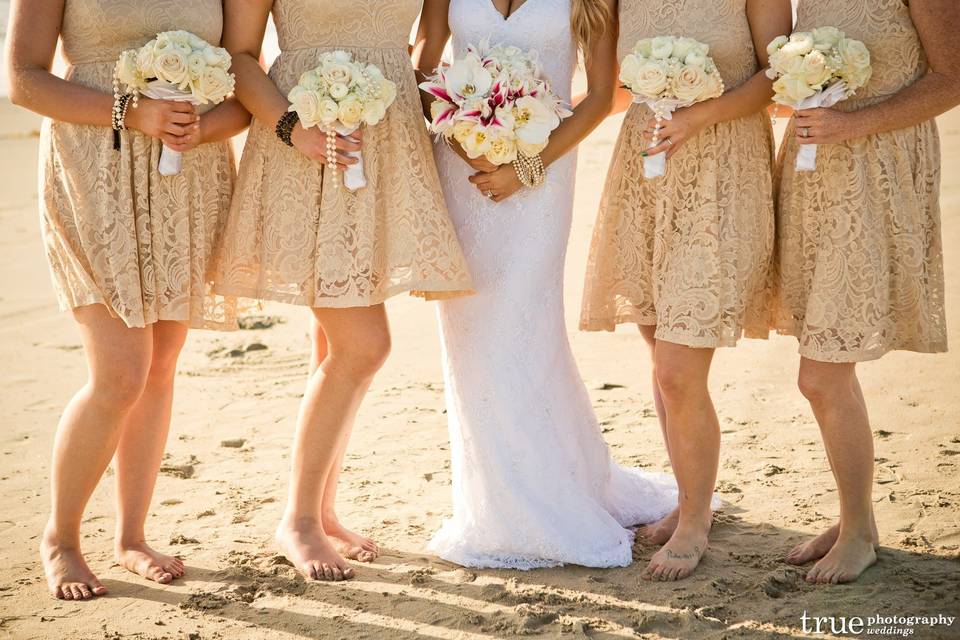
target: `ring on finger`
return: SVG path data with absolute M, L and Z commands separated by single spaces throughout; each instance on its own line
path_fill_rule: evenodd
M 802 127 L 800 130 L 800 137 L 805 138 L 809 137 L 809 133 L 810 131 L 809 127 Z
M 494 196 L 494 192 L 490 191 L 483 192 L 486 197 L 492 199 Z
M 668 138 L 666 138 L 665 141 L 668 145 L 672 147 L 673 145 L 672 139 Z

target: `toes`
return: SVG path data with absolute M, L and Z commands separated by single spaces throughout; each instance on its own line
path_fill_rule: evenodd
M 322 571 L 315 565 L 311 564 L 306 566 L 304 573 L 312 580 L 318 580 L 322 579 Z
M 355 573 L 353 568 L 346 565 L 341 567 L 342 572 L 345 579 L 351 579 L 354 577 Z
M 332 569 L 328 563 L 324 563 L 321 565 L 322 569 L 323 578 L 328 581 L 333 581 L 333 573 Z
M 71 600 L 73 599 L 71 591 L 69 586 L 63 585 L 58 590 L 60 598 L 66 600 Z
M 83 595 L 80 590 L 79 585 L 70 585 L 71 596 L 73 600 L 78 600 L 78 601 L 83 599 Z
M 332 571 L 333 581 L 342 581 L 344 578 L 342 570 L 337 566 L 333 566 Z
M 361 562 L 368 563 L 372 562 L 376 559 L 376 555 L 370 551 L 360 551 L 357 555 L 357 560 Z
M 93 579 L 90 583 L 91 590 L 95 596 L 101 596 L 107 594 L 107 590 L 98 579 Z
M 86 584 L 82 584 L 78 586 L 79 590 L 83 599 L 86 600 L 90 599 L 94 596 L 90 589 Z

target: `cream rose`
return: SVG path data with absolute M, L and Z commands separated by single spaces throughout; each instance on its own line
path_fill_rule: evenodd
M 789 42 L 782 47 L 781 52 L 787 56 L 804 56 L 813 50 L 814 42 L 812 35 L 804 32 L 797 32 L 790 36 Z
M 702 68 L 694 66 L 685 66 L 675 78 L 673 88 L 675 97 L 680 100 L 697 101 L 705 98 L 706 90 L 708 87 L 708 77 Z
M 842 32 L 838 29 L 834 27 L 820 27 L 813 30 L 811 34 L 814 41 L 814 45 L 816 49 L 822 52 L 827 52 L 838 46 L 842 38 Z
M 287 96 L 291 104 L 291 109 L 298 114 L 302 127 L 307 128 L 315 126 L 321 122 L 320 102 L 316 93 L 312 91 L 296 85 Z
M 621 63 L 619 79 L 623 84 L 628 86 L 631 85 L 636 77 L 641 65 L 640 61 L 637 56 L 631 54 L 626 56 Z
M 345 97 L 349 93 L 349 89 L 348 85 L 342 82 L 333 82 L 328 88 L 328 92 L 331 97 L 336 100 L 339 100 Z
M 155 64 L 155 70 L 157 74 L 157 78 L 175 85 L 182 85 L 186 83 L 189 77 L 186 57 L 182 53 L 175 51 L 170 51 L 157 57 Z
M 485 154 L 487 159 L 492 163 L 496 165 L 502 165 L 511 163 L 517 158 L 517 148 L 515 142 L 504 136 L 499 136 L 491 139 L 489 148 Z
M 645 58 L 651 57 L 652 53 L 652 42 L 649 38 L 638 41 L 634 49 L 634 53 Z
M 363 104 L 356 97 L 348 97 L 339 103 L 338 119 L 344 127 L 351 128 L 358 126 L 361 122 L 363 113 Z
M 220 103 L 234 90 L 234 77 L 225 70 L 219 67 L 208 67 L 202 74 L 199 79 L 197 86 L 199 96 L 213 103 Z
M 461 145 L 469 158 L 474 159 L 483 155 L 491 148 L 491 140 L 486 130 L 483 127 L 477 126 L 472 128 L 469 134 L 461 141 Z
M 683 37 L 676 39 L 673 46 L 672 56 L 681 60 L 685 59 L 697 46 L 697 41 L 691 38 Z
M 773 88 L 779 102 L 784 102 L 791 105 L 796 105 L 805 99 L 817 92 L 802 79 L 795 76 L 787 75 L 780 78 L 774 82 Z
M 637 73 L 633 83 L 630 88 L 637 93 L 649 97 L 659 97 L 662 92 L 667 88 L 669 79 L 665 66 L 661 63 L 655 60 L 651 60 L 641 66 Z
M 352 73 L 350 66 L 347 64 L 336 62 L 330 62 L 322 66 L 322 76 L 332 85 L 338 83 L 347 84 L 351 81 Z
M 782 35 L 774 39 L 767 47 L 767 54 L 771 57 L 775 55 L 789 40 L 788 36 Z
M 819 50 L 815 50 L 803 58 L 803 68 L 801 77 L 806 83 L 812 87 L 822 87 L 832 76 L 832 72 L 828 65 L 826 57 Z
M 337 121 L 339 116 L 339 106 L 337 102 L 331 99 L 327 98 L 319 100 L 319 106 L 318 108 L 320 121 L 325 125 L 328 126 Z
M 207 67 L 204 57 L 202 53 L 196 52 L 187 57 L 187 64 L 189 76 L 193 81 L 197 81 L 202 75 Z
M 144 80 L 138 65 L 138 53 L 135 51 L 128 51 L 123 53 L 118 61 L 116 71 L 118 80 L 132 90 L 141 89 L 144 83 Z
M 386 104 L 380 100 L 368 100 L 363 104 L 362 117 L 363 122 L 369 125 L 376 125 L 383 119 L 386 113 Z
M 871 58 L 869 51 L 861 41 L 843 38 L 838 47 L 842 62 L 841 74 L 847 82 L 851 91 L 864 86 L 872 75 Z

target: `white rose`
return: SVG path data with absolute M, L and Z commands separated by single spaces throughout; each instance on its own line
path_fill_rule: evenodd
M 624 85 L 629 86 L 632 84 L 640 68 L 641 63 L 639 59 L 636 55 L 630 54 L 625 57 L 621 63 L 619 79 Z
M 674 43 L 672 55 L 678 59 L 682 60 L 686 58 L 688 54 L 692 52 L 698 44 L 696 40 L 686 37 L 676 38 Z
M 337 102 L 331 99 L 327 98 L 320 100 L 318 109 L 320 121 L 325 125 L 330 125 L 335 122 L 336 122 L 339 116 L 339 106 Z
M 652 40 L 648 38 L 637 42 L 634 48 L 634 53 L 645 58 L 651 57 L 652 53 Z
M 489 148 L 485 154 L 487 159 L 492 163 L 496 165 L 504 165 L 513 162 L 517 156 L 517 150 L 516 143 L 505 136 L 499 136 L 491 139 Z
M 322 66 L 322 76 L 332 85 L 336 83 L 349 84 L 352 77 L 352 70 L 348 64 L 340 62 L 332 61 Z
M 708 84 L 708 77 L 702 68 L 694 66 L 685 66 L 676 77 L 674 81 L 673 90 L 674 95 L 681 100 L 698 101 L 704 98 Z
M 329 94 L 334 100 L 339 100 L 345 97 L 349 92 L 349 88 L 346 83 L 338 82 L 333 82 L 328 89 Z
M 118 80 L 130 90 L 137 90 L 143 86 L 143 78 L 139 70 L 137 58 L 138 58 L 138 52 L 133 50 L 122 53 L 117 63 L 116 70 Z
M 475 122 L 467 120 L 459 120 L 454 123 L 452 130 L 452 137 L 462 145 L 468 137 L 470 137 L 476 124 Z
M 166 34 L 170 42 L 177 46 L 181 46 L 190 47 L 190 38 L 191 34 L 188 32 L 180 30 L 176 31 L 168 32 Z
M 386 108 L 388 107 L 395 101 L 397 93 L 397 88 L 394 82 L 385 78 L 379 80 L 378 88 L 379 100 L 383 102 Z
M 154 74 L 155 58 L 155 50 L 153 46 L 145 45 L 136 52 L 136 58 L 135 62 L 137 67 L 141 74 L 151 76 Z
M 838 29 L 834 27 L 822 27 L 813 29 L 812 34 L 815 48 L 820 51 L 825 52 L 837 47 L 842 38 L 842 32 Z
M 789 40 L 788 36 L 782 35 L 774 39 L 767 47 L 767 54 L 771 57 L 779 51 Z
M 210 45 L 206 41 L 192 33 L 188 33 L 187 42 L 192 49 L 196 50 L 200 50 L 204 49 Z
M 658 59 L 665 59 L 671 57 L 674 47 L 674 39 L 668 36 L 654 37 L 651 42 L 651 57 Z
M 382 100 L 370 100 L 363 103 L 362 116 L 363 122 L 369 125 L 375 125 L 383 119 L 386 113 L 386 106 Z
M 634 92 L 648 97 L 655 98 L 660 96 L 667 87 L 669 79 L 666 69 L 663 64 L 656 61 L 651 60 L 640 67 L 630 88 Z
M 204 59 L 209 66 L 230 67 L 231 57 L 225 49 L 217 47 L 207 46 L 203 50 Z
M 177 51 L 170 51 L 157 57 L 155 64 L 155 70 L 157 74 L 157 78 L 175 85 L 183 85 L 188 81 L 189 75 L 186 57 L 181 53 Z
M 222 102 L 234 89 L 234 76 L 220 67 L 208 67 L 201 75 L 197 84 L 198 92 L 200 96 L 208 101 L 216 104 Z
M 321 88 L 320 78 L 318 74 L 315 70 L 311 70 L 302 74 L 298 82 L 299 86 L 314 91 L 319 91 Z
M 198 52 L 196 52 L 187 57 L 187 62 L 188 72 L 191 80 L 196 81 L 201 77 L 207 67 L 203 54 Z
M 797 105 L 805 99 L 813 95 L 816 91 L 800 78 L 792 75 L 786 75 L 776 80 L 773 85 L 776 96 L 775 97 L 776 102 L 788 105 Z
M 290 110 L 296 111 L 299 117 L 301 124 L 304 128 L 309 128 L 315 126 L 321 122 L 320 102 L 316 93 L 312 91 L 296 85 L 287 96 L 291 104 Z
M 787 44 L 782 47 L 781 52 L 787 56 L 804 56 L 813 50 L 814 42 L 812 34 L 804 32 L 798 32 L 791 35 Z
M 865 85 L 869 80 L 872 74 L 870 53 L 866 46 L 860 41 L 844 38 L 838 46 L 842 62 L 841 76 L 846 80 L 850 90 L 855 90 Z
M 340 102 L 338 115 L 338 119 L 345 127 L 350 128 L 358 126 L 361 122 L 363 114 L 363 105 L 356 97 L 348 97 Z

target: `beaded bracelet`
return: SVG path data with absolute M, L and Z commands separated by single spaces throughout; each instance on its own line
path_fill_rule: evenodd
M 298 113 L 295 111 L 288 111 L 278 120 L 275 129 L 276 136 L 286 145 L 292 147 L 293 143 L 291 139 L 293 129 L 300 120 Z
M 135 107 L 135 95 L 131 94 L 126 94 L 122 95 L 115 95 L 114 105 L 113 105 L 111 121 L 113 132 L 113 148 L 118 151 L 121 147 L 121 139 L 120 132 L 126 129 L 125 119 L 129 108 L 132 103 Z
M 540 186 L 545 181 L 545 169 L 541 158 L 539 154 L 532 156 L 527 156 L 519 152 L 513 164 L 514 169 L 518 178 L 523 185 L 533 188 Z

